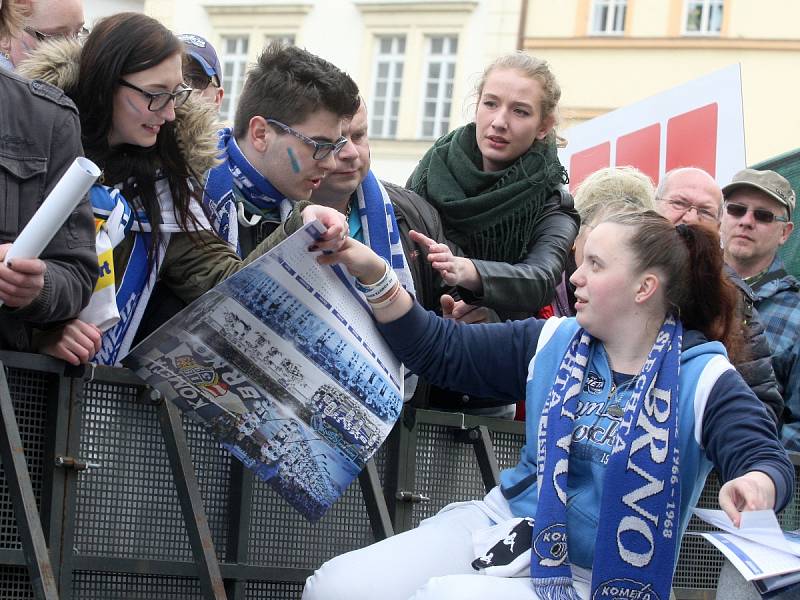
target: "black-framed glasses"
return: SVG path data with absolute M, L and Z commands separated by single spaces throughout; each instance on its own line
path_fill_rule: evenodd
M 168 105 L 170 101 L 174 101 L 174 107 L 177 108 L 184 104 L 193 91 L 192 88 L 185 85 L 177 91 L 172 93 L 168 92 L 160 92 L 154 93 L 148 92 L 122 79 L 118 79 L 119 84 L 134 90 L 138 92 L 148 99 L 148 110 L 155 112 L 162 110 Z
M 687 201 L 680 199 L 670 199 L 658 198 L 663 202 L 669 205 L 676 211 L 684 214 L 694 209 L 699 219 L 707 221 L 718 221 L 718 214 L 705 208 L 699 207 Z
M 748 210 L 752 210 L 754 220 L 760 223 L 766 224 L 770 224 L 776 221 L 787 223 L 789 218 L 777 215 L 766 209 L 756 208 L 751 208 L 745 205 L 732 202 L 725 203 L 725 209 L 728 215 L 737 218 L 741 218 L 745 216 Z
M 64 33 L 48 33 L 37 30 L 31 27 L 25 27 L 24 31 L 36 38 L 40 43 L 49 40 L 55 40 L 64 38 L 75 39 L 82 39 L 88 36 L 90 32 L 88 28 L 82 27 L 78 30 L 74 32 Z
M 293 135 L 305 143 L 314 147 L 312 158 L 315 160 L 322 160 L 332 153 L 335 155 L 345 146 L 348 140 L 346 137 L 342 136 L 335 142 L 318 142 L 287 125 L 281 122 L 271 118 L 267 118 L 266 122 L 277 127 L 285 132 Z

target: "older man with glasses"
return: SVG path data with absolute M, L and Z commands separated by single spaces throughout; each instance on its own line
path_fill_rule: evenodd
M 779 383 L 782 387 L 787 410 L 783 440 L 788 449 L 800 451 L 800 283 L 787 272 L 777 250 L 787 241 L 793 230 L 792 215 L 796 202 L 795 192 L 788 181 L 776 172 L 745 169 L 736 174 L 730 183 L 723 188 L 725 199 L 721 229 L 725 260 L 749 285 L 755 294 L 755 304 L 765 325 L 766 333 L 772 352 L 774 369 Z
M 65 37 L 77 38 L 89 33 L 85 27 L 83 5 L 82 0 L 34 0 L 28 3 L 29 14 L 25 20 L 23 30 L 19 34 L 0 41 L 0 66 L 12 71 L 33 50 L 42 42 Z M 17 4 L 26 4 L 21 1 Z
M 704 170 L 692 167 L 683 167 L 668 172 L 662 177 L 656 192 L 656 210 L 674 224 L 705 224 L 713 229 L 718 227 L 723 201 L 723 193 L 716 181 Z M 771 363 L 771 350 L 761 322 L 754 306 L 755 298 L 749 288 L 730 267 L 726 267 L 726 273 L 740 292 L 739 312 L 743 328 L 742 332 L 746 348 L 745 359 L 734 365 L 755 394 L 765 405 L 776 426 L 780 430 L 784 405 Z

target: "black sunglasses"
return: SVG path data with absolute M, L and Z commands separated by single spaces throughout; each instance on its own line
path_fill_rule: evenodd
M 154 112 L 162 110 L 168 105 L 170 101 L 174 101 L 174 107 L 177 108 L 184 104 L 192 92 L 192 87 L 185 86 L 173 93 L 166 92 L 150 93 L 122 79 L 118 79 L 119 84 L 134 90 L 145 96 L 149 100 L 148 105 L 148 110 Z
M 777 215 L 768 210 L 756 208 L 752 210 L 754 220 L 760 223 L 767 224 L 773 223 L 775 221 L 784 222 L 788 222 L 788 218 Z M 749 207 L 741 204 L 730 202 L 726 202 L 725 207 L 726 213 L 731 216 L 737 218 L 741 218 L 745 216 L 749 209 Z
M 215 76 L 201 75 L 193 75 L 185 75 L 185 83 L 193 89 L 197 91 L 204 91 L 211 85 L 219 89 L 220 85 Z
M 314 148 L 312 158 L 315 160 L 322 160 L 332 153 L 337 154 L 346 144 L 348 139 L 342 135 L 336 142 L 318 142 L 289 126 L 281 122 L 271 118 L 266 118 L 266 122 L 276 127 L 281 130 L 294 136 Z

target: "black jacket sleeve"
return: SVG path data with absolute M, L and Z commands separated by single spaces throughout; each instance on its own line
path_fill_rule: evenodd
M 514 264 L 472 259 L 481 278 L 483 291 L 480 295 L 459 287 L 461 298 L 468 303 L 490 307 L 501 313 L 517 312 L 534 313 L 552 301 L 557 283 L 564 269 L 566 258 L 578 233 L 580 221 L 574 207 L 571 195 L 564 189 L 556 191 L 548 200 L 544 213 L 531 234 L 532 242 L 529 247 L 527 255 L 522 262 Z
M 779 389 L 772 361 L 772 354 L 765 333 L 764 327 L 754 306 L 752 293 L 744 282 L 730 269 L 726 267 L 726 272 L 740 292 L 738 305 L 739 317 L 743 327 L 744 356 L 735 362 L 734 366 L 758 399 L 762 401 L 780 433 L 784 408 L 784 400 Z

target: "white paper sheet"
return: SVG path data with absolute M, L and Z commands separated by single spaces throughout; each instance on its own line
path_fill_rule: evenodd
M 737 528 L 722 510 L 697 509 L 693 511 L 697 516 L 712 525 L 729 533 L 782 552 L 800 557 L 800 543 L 794 542 L 787 539 L 778 522 L 773 510 L 749 511 L 741 512 L 741 525 Z
M 800 570 L 800 557 L 768 547 L 733 534 L 718 532 L 708 532 L 700 534 L 722 552 L 747 581 L 754 581 Z

